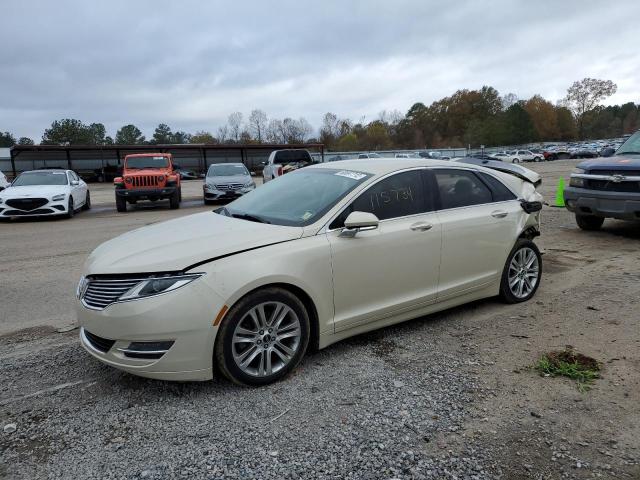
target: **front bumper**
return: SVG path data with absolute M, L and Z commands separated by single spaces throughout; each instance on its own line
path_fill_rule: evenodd
M 186 286 L 168 293 L 142 299 L 112 304 L 101 311 L 85 308 L 77 299 L 76 308 L 82 346 L 93 356 L 102 362 L 111 366 L 139 376 L 164 380 L 195 381 L 212 379 L 213 348 L 218 328 L 211 325 L 225 302 L 205 283 L 197 280 Z M 173 342 L 165 353 L 158 358 L 133 358 L 121 350 L 128 350 L 132 342 Z M 105 348 L 97 348 L 96 343 L 89 340 L 87 333 L 114 342 Z
M 206 200 L 233 199 L 238 198 L 249 192 L 256 188 L 254 187 L 248 187 L 235 190 L 220 190 L 214 187 L 210 187 L 206 185 L 202 188 L 205 201 Z
M 640 220 L 640 194 L 625 192 L 612 192 L 573 187 L 566 187 L 564 191 L 564 197 L 566 208 L 570 211 L 580 215 L 591 215 L 608 218 L 615 218 L 625 220 Z
M 23 210 L 11 207 L 3 203 L 0 204 L 0 218 L 38 217 L 55 216 L 64 215 L 68 213 L 68 207 L 66 204 L 67 200 L 66 199 L 62 201 L 51 201 L 43 206 L 33 210 Z
M 176 186 L 169 186 L 161 188 L 153 188 L 135 189 L 117 188 L 115 191 L 117 197 L 121 197 L 129 199 L 141 200 L 160 199 L 168 198 L 175 194 L 178 187 Z

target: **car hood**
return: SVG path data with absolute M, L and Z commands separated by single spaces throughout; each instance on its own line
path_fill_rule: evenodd
M 577 167 L 587 170 L 636 170 L 640 169 L 640 156 L 631 155 L 627 156 L 622 154 L 611 157 L 601 158 L 585 161 L 578 164 Z
M 98 246 L 90 255 L 85 266 L 85 274 L 113 274 L 146 273 L 188 270 L 193 265 L 227 255 L 268 245 L 301 238 L 303 232 L 303 228 L 272 225 L 228 217 L 211 212 L 205 212 L 143 227 L 121 235 Z
M 32 185 L 30 186 L 15 186 L 9 187 L 2 191 L 0 195 L 4 198 L 49 198 L 55 195 L 60 194 L 69 193 L 69 185 Z
M 145 176 L 154 175 L 167 175 L 172 174 L 170 170 L 166 168 L 146 168 L 142 169 L 127 169 L 124 173 L 125 176 L 138 176 L 147 175 Z
M 231 176 L 206 176 L 206 183 L 210 184 L 217 183 L 246 183 L 252 181 L 251 177 L 247 175 L 235 175 Z

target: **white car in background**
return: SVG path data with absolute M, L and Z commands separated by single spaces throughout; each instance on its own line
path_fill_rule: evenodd
M 528 150 L 523 150 L 521 149 L 508 152 L 506 157 L 500 158 L 504 161 L 507 161 L 512 163 L 531 162 L 539 162 L 544 160 L 544 155 L 535 153 Z
M 533 184 L 524 178 L 474 165 L 435 160 L 382 158 L 325 163 L 304 168 L 280 177 L 218 209 L 140 228 L 102 244 L 89 256 L 77 290 L 76 307 L 81 345 L 99 361 L 134 374 L 166 380 L 208 380 L 218 371 L 236 383 L 260 385 L 279 380 L 298 365 L 308 348 L 322 348 L 348 337 L 483 298 L 499 296 L 508 303 L 524 302 L 533 297 L 541 281 L 542 259 L 533 239 L 539 234 L 541 199 Z
M 0 171 L 0 191 L 1 191 L 8 187 L 10 184 L 7 179 L 4 173 Z
M 85 182 L 72 170 L 52 170 L 37 170 L 24 172 L 18 175 L 8 188 L 0 192 L 0 218 L 7 218 L 31 216 L 52 216 L 63 215 L 70 218 L 81 208 L 87 210 L 91 207 L 89 191 Z

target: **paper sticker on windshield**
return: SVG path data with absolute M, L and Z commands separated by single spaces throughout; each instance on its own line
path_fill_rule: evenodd
M 313 213 L 308 211 L 302 215 L 302 220 L 306 221 L 307 220 L 313 216 Z
M 66 172 L 49 172 L 50 174 L 57 175 L 66 175 Z
M 162 156 L 156 156 L 152 158 L 155 160 L 163 160 L 166 158 Z
M 349 178 L 356 180 L 361 180 L 361 179 L 366 177 L 368 175 L 357 172 L 351 171 L 340 171 L 334 174 L 340 176 L 341 176 Z

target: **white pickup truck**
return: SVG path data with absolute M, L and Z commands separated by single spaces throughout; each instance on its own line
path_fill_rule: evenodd
M 263 181 L 265 183 L 282 175 L 287 172 L 313 163 L 313 159 L 307 150 L 299 149 L 289 149 L 285 150 L 276 150 L 271 153 L 268 159 L 264 164 L 263 173 Z

